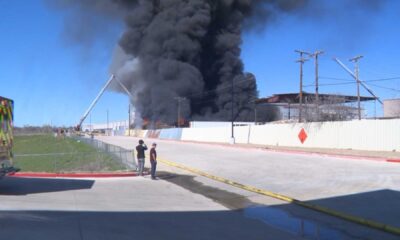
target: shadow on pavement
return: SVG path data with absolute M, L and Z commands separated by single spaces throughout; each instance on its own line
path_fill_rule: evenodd
M 166 172 L 159 172 L 158 175 L 161 180 L 167 181 L 182 187 L 194 193 L 202 195 L 215 201 L 230 209 L 237 210 L 242 210 L 246 217 L 256 219 L 276 228 L 311 239 L 400 239 L 394 235 L 373 229 L 312 210 L 293 204 L 284 204 L 269 206 L 260 206 L 250 200 L 244 196 L 221 189 L 208 186 L 200 182 L 196 181 L 194 176 L 177 174 Z M 307 202 L 332 209 L 344 213 L 398 227 L 400 223 L 400 204 L 400 192 L 391 190 L 376 191 L 308 201 Z
M 64 179 L 44 178 L 30 178 L 8 177 L 4 177 L 0 182 L 0 195 L 23 195 L 40 193 L 64 191 L 84 189 L 91 189 L 95 181 L 93 180 Z
M 179 186 L 192 192 L 193 193 L 202 195 L 232 210 L 237 209 L 242 209 L 247 207 L 257 205 L 253 202 L 246 197 L 239 194 L 230 192 L 225 190 L 205 185 L 202 183 L 195 180 L 193 176 L 188 175 L 176 174 L 168 172 L 161 171 L 156 174 L 160 180 L 164 180 Z
M 395 226 L 400 228 L 400 192 L 388 189 L 353 194 L 309 201 L 308 202 L 340 211 L 345 213 L 364 218 Z
M 198 240 L 202 239 L 213 240 L 230 239 L 228 240 L 259 239 L 301 239 L 300 235 L 269 226 L 258 220 L 244 217 L 242 211 L 212 211 L 190 212 L 86 212 L 82 211 L 76 212 L 52 211 L 0 211 L 1 238 L 17 240 L 21 239 L 40 240 L 54 239 L 65 240 L 85 239 L 85 240 L 114 239 L 122 240 L 127 239 L 159 239 L 168 240 L 185 239 Z
M 185 239 L 198 240 L 202 239 L 211 240 L 227 239 L 231 240 L 276 239 L 313 239 L 317 240 L 336 239 L 398 239 L 398 236 L 392 235 L 369 229 L 360 230 L 356 227 L 331 226 L 338 223 L 322 224 L 312 220 L 295 217 L 287 212 L 275 207 L 253 207 L 242 210 L 212 211 L 177 212 L 118 212 L 82 211 L 0 211 L 1 239 L 26 240 L 48 240 L 52 239 L 65 240 L 83 239 L 87 240 L 116 239 L 120 240 L 129 239 L 159 239 L 168 240 Z

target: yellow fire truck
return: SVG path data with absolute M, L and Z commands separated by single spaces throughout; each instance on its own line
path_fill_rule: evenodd
M 10 99 L 6 98 L 0 96 L 0 179 L 6 175 L 12 174 L 19 170 L 13 167 L 12 159 L 13 157 L 12 149 L 13 145 L 13 106 L 14 102 Z

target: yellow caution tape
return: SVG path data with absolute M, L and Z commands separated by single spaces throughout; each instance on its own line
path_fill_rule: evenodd
M 387 232 L 393 234 L 400 235 L 400 228 L 370 220 L 355 216 L 333 210 L 328 208 L 313 204 L 301 201 L 284 195 L 261 189 L 252 186 L 246 185 L 227 179 L 213 175 L 207 173 L 194 168 L 189 167 L 173 162 L 159 158 L 158 161 L 170 166 L 176 167 L 211 179 L 245 190 L 288 202 L 323 213 L 352 222 L 365 226 Z

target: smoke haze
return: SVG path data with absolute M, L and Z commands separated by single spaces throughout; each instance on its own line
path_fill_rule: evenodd
M 172 123 L 176 121 L 178 104 L 180 108 L 181 115 L 184 119 L 219 120 L 231 120 L 232 106 L 235 120 L 248 120 L 253 119 L 251 101 L 258 96 L 255 76 L 243 72 L 243 64 L 240 58 L 240 48 L 244 27 L 249 28 L 261 24 L 277 10 L 291 10 L 293 5 L 298 5 L 300 1 L 251 1 L 237 0 L 233 1 L 221 0 L 217 1 L 203 0 L 184 1 L 180 0 L 166 0 L 162 1 L 137 1 L 135 5 L 125 17 L 126 29 L 119 42 L 120 49 L 116 49 L 111 72 L 116 74 L 120 81 L 130 90 L 134 97 L 133 102 L 136 109 L 142 118 L 157 121 Z M 233 84 L 233 104 L 232 101 L 232 82 Z
M 181 116 L 186 119 L 197 120 L 231 120 L 232 108 L 235 120 L 245 121 L 253 119 L 253 111 L 252 102 L 258 95 L 255 76 L 250 73 L 245 73 L 243 63 L 240 57 L 243 31 L 262 28 L 268 23 L 287 12 L 314 18 L 318 20 L 330 15 L 328 4 L 323 4 L 319 0 L 310 5 L 308 0 L 148 0 L 104 0 L 95 2 L 72 0 L 60 0 L 52 4 L 63 9 L 70 9 L 78 14 L 100 16 L 111 21 L 124 20 L 125 29 L 114 52 L 114 58 L 110 70 L 129 90 L 133 96 L 132 102 L 139 116 L 152 122 L 161 121 L 167 123 L 176 123 L 178 107 L 178 98 L 180 102 Z M 335 12 L 360 5 L 359 9 L 378 9 L 382 1 L 358 1 L 335 8 Z M 123 92 L 115 83 L 113 89 Z M 232 82 L 233 84 L 233 103 L 232 98 Z
M 277 1 L 245 0 L 174 0 L 98 1 L 94 4 L 84 1 L 65 0 L 57 2 L 56 7 L 72 9 L 73 12 L 92 13 L 96 16 L 103 16 L 107 19 L 114 20 L 119 18 L 124 20 L 126 28 L 114 53 L 114 58 L 110 70 L 129 90 L 133 96 L 132 102 L 138 115 L 153 122 L 159 121 L 167 123 L 177 122 L 178 98 L 182 119 L 231 120 L 232 110 L 235 120 L 253 120 L 252 102 L 258 95 L 255 78 L 252 74 L 243 72 L 243 63 L 240 58 L 243 30 L 263 25 L 279 11 L 290 11 L 305 5 L 305 1 L 283 0 Z M 114 84 L 114 89 L 122 92 L 118 85 Z

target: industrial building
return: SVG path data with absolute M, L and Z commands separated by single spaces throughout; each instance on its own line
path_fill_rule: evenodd
M 358 115 L 358 108 L 353 106 L 358 100 L 357 96 L 334 94 L 319 94 L 318 97 L 313 93 L 302 92 L 303 97 L 301 102 L 299 93 L 290 93 L 274 94 L 273 96 L 265 98 L 261 98 L 256 101 L 257 108 L 258 108 L 264 105 L 275 106 L 278 111 L 277 118 L 276 120 L 314 121 L 324 121 L 347 120 L 356 119 Z M 370 97 L 360 96 L 360 102 L 377 100 L 375 97 Z M 365 117 L 364 109 L 360 108 L 360 114 L 362 118 Z
M 387 118 L 399 118 L 400 116 L 400 99 L 387 99 L 389 100 L 384 100 L 383 103 L 384 117 Z
M 102 123 L 84 124 L 82 126 L 82 131 L 85 132 L 95 132 L 102 133 L 108 135 L 124 135 L 126 130 L 129 128 L 129 123 L 128 119 L 123 121 L 118 121 L 106 123 Z

